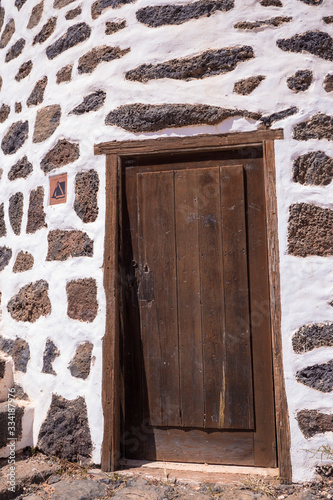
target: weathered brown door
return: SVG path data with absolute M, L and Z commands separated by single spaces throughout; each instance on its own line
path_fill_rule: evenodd
M 276 465 L 275 437 L 266 240 L 262 159 L 169 163 L 124 168 L 121 255 L 123 292 L 122 303 L 123 360 L 122 364 L 123 386 L 122 410 L 123 420 L 122 444 L 124 457 L 136 459 L 272 466 Z

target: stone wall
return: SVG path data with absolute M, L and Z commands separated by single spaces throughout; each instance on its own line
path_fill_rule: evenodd
M 332 385 L 318 383 L 320 376 L 331 377 L 333 302 L 333 206 L 333 155 L 332 66 L 333 54 L 332 7 L 329 0 L 207 0 L 160 2 L 156 0 L 2 0 L 0 10 L 0 158 L 1 178 L 0 221 L 1 349 L 13 357 L 19 382 L 35 405 L 34 439 L 44 450 L 70 457 L 73 451 L 83 459 L 99 463 L 102 438 L 101 376 L 102 342 L 105 325 L 105 299 L 102 274 L 105 213 L 105 158 L 93 156 L 93 144 L 103 141 L 248 131 L 260 128 L 284 128 L 285 140 L 276 142 L 276 160 L 282 295 L 282 329 L 286 384 L 291 424 L 293 480 L 311 479 L 321 458 L 309 453 L 323 444 L 332 444 Z M 50 206 L 49 177 L 65 173 L 68 177 L 67 203 Z M 66 420 L 56 436 L 51 437 L 49 423 L 60 411 Z M 53 438 L 63 438 L 62 430 L 72 430 L 61 451 L 52 448 Z M 79 406 L 81 417 L 71 409 Z

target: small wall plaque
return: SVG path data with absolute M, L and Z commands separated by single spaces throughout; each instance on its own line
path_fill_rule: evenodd
M 66 203 L 67 199 L 67 173 L 55 176 L 49 178 L 50 184 L 50 199 L 49 204 L 52 205 Z

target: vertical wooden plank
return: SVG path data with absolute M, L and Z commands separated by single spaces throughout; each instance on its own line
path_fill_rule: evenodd
M 291 483 L 292 479 L 292 471 L 290 453 L 290 432 L 288 407 L 285 389 L 283 370 L 282 351 L 281 322 L 280 283 L 279 264 L 279 250 L 278 233 L 277 210 L 275 178 L 275 165 L 274 144 L 273 140 L 264 141 L 264 168 L 267 235 L 269 275 L 270 305 L 272 324 L 272 337 L 273 359 L 274 378 L 276 409 L 277 442 L 279 462 L 280 476 L 281 481 L 285 483 Z
M 249 314 L 249 300 L 247 258 L 247 250 L 243 171 L 243 166 L 231 166 L 229 167 L 221 167 L 221 194 L 223 237 L 223 258 L 224 280 L 225 314 L 225 391 L 222 397 L 223 427 L 233 429 L 254 429 L 251 345 Z

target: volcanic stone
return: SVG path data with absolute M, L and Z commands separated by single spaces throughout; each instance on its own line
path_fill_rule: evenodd
M 48 339 L 47 339 L 43 355 L 43 363 L 42 372 L 45 373 L 49 374 L 56 375 L 56 373 L 53 368 L 52 364 L 55 359 L 60 355 L 60 351 L 59 350 L 53 342 L 52 340 Z
M 59 500 L 72 499 L 77 498 L 83 500 L 93 500 L 99 498 L 106 498 L 107 489 L 107 485 L 102 483 L 101 481 L 87 481 L 84 479 L 66 480 L 62 480 L 51 486 L 54 488 L 53 500 Z M 126 498 L 130 498 L 134 500 L 141 497 L 131 495 Z M 152 497 L 150 500 L 154 500 Z
M 333 74 L 328 74 L 325 76 L 324 83 L 324 88 L 326 92 L 332 92 L 333 90 Z
M 315 205 L 304 203 L 298 203 L 290 206 L 289 216 L 288 237 L 288 250 L 289 254 L 302 257 L 310 255 L 325 256 L 333 255 L 333 210 L 325 209 Z
M 306 438 L 310 438 L 319 433 L 321 433 L 333 431 L 333 415 L 321 413 L 316 410 L 302 410 L 298 412 L 296 417 L 298 422 L 299 427 L 301 431 Z
M 17 81 L 20 81 L 29 75 L 32 69 L 33 65 L 32 61 L 30 60 L 21 65 L 15 77 L 16 82 Z
M 15 31 L 15 22 L 13 18 L 9 20 L 4 29 L 0 39 L 0 49 L 2 49 L 6 47 L 11 39 Z
M 121 6 L 125 4 L 133 3 L 134 0 L 96 0 L 92 5 L 91 9 L 91 13 L 92 19 L 95 19 L 100 16 L 103 11 L 104 10 L 109 7 L 116 8 Z
M 8 62 L 18 57 L 22 52 L 24 48 L 26 42 L 25 41 L 23 38 L 21 38 L 13 45 L 7 53 L 5 58 L 5 62 Z
M 22 104 L 20 102 L 16 102 L 15 105 L 15 113 L 21 113 L 22 111 Z
M 29 396 L 24 392 L 23 388 L 20 384 L 16 383 L 14 383 L 15 395 L 17 400 L 24 400 L 29 401 Z
M 90 94 L 83 99 L 82 103 L 75 107 L 69 114 L 80 115 L 91 111 L 95 111 L 101 108 L 104 104 L 106 98 L 106 94 L 103 90 L 99 90 Z
M 53 6 L 55 8 L 60 9 L 66 6 L 76 0 L 55 0 Z
M 21 231 L 21 226 L 23 214 L 23 193 L 19 192 L 13 194 L 9 199 L 9 208 L 8 212 L 10 222 L 13 232 L 17 235 L 19 235 Z
M 60 122 L 61 114 L 61 109 L 60 105 L 56 104 L 54 105 L 50 105 L 38 110 L 36 118 L 33 139 L 33 143 L 38 143 L 44 141 L 50 137 L 54 132 L 58 126 Z
M 73 19 L 82 13 L 82 10 L 80 6 L 78 6 L 78 7 L 67 12 L 65 16 L 66 19 L 69 20 Z
M 28 121 L 22 122 L 24 121 L 18 121 L 11 125 L 11 126 L 3 138 L 1 145 L 1 147 L 5 155 L 13 154 L 23 145 L 26 140 L 28 136 L 28 129 L 29 131 Z
M 17 256 L 13 267 L 13 272 L 15 273 L 24 272 L 28 270 L 33 269 L 32 268 L 34 264 L 34 257 L 28 252 L 20 251 Z
M 4 8 L 0 6 L 0 32 L 1 30 L 3 25 L 5 14 L 5 10 Z
M 312 71 L 308 70 L 299 70 L 292 76 L 288 78 L 287 79 L 287 87 L 297 93 L 303 91 L 307 90 L 310 86 L 312 82 L 313 78 L 313 74 Z
M 116 22 L 106 22 L 106 26 L 105 33 L 108 35 L 110 35 L 126 27 L 126 20 L 122 20 L 124 21 Z
M 280 49 L 285 51 L 300 52 L 304 51 L 320 57 L 326 60 L 333 61 L 333 40 L 328 33 L 316 31 L 309 31 L 302 34 L 297 34 L 288 39 L 280 39 L 276 41 L 277 45 Z
M 33 323 L 42 316 L 46 316 L 51 313 L 51 303 L 48 296 L 48 292 L 49 284 L 44 280 L 38 280 L 40 281 L 33 282 L 21 288 L 19 292 L 8 302 L 7 308 L 13 319 L 20 321 Z
M 38 25 L 41 19 L 43 11 L 44 5 L 44 0 L 42 0 L 42 1 L 33 7 L 27 27 L 29 29 L 31 29 Z
M 323 17 L 323 21 L 327 24 L 332 24 L 333 22 L 333 16 L 325 16 L 327 17 Z
M 0 335 L 0 349 L 13 358 L 15 365 L 15 370 L 20 371 L 25 373 L 26 371 L 27 365 L 30 358 L 30 351 L 28 343 L 24 340 L 20 338 L 16 338 L 15 340 L 10 339 L 6 339 Z
M 168 78 L 187 80 L 204 78 L 210 76 L 226 73 L 235 69 L 238 63 L 250 59 L 254 57 L 253 49 L 249 46 L 230 48 L 214 50 L 209 50 L 195 57 L 176 59 L 154 65 L 150 64 L 145 64 L 141 65 L 135 69 L 128 71 L 125 75 L 126 79 L 135 81 L 146 82 L 151 79 Z
M 263 27 L 277 27 L 286 22 L 288 22 L 292 21 L 292 17 L 281 16 L 277 16 L 279 17 L 276 17 L 264 20 L 252 22 L 249 22 L 245 21 L 236 23 L 234 27 L 237 29 L 250 30 Z
M 236 109 L 226 109 L 214 106 L 195 104 L 168 104 L 154 105 L 135 103 L 136 104 L 123 105 L 108 114 L 105 121 L 106 125 L 116 125 L 132 132 L 150 132 L 175 127 L 203 124 L 215 125 L 230 117 L 241 116 L 251 118 L 256 120 L 260 118 L 260 114 Z
M 301 370 L 297 371 L 296 376 L 297 381 L 307 386 L 322 392 L 327 393 L 332 391 L 333 387 L 333 360 L 326 363 L 309 366 Z
M 295 353 L 301 353 L 308 352 L 316 348 L 323 346 L 332 347 L 333 345 L 333 323 L 320 324 L 314 323 L 307 325 L 303 326 L 294 334 L 292 338 L 292 342 L 293 348 Z
M 235 83 L 233 91 L 238 94 L 244 95 L 248 95 L 254 91 L 265 78 L 265 76 L 259 75 L 258 76 L 248 77 L 250 78 L 243 79 Z
M 86 172 L 77 173 L 75 180 L 75 194 L 74 209 L 78 216 L 86 223 L 93 222 L 97 219 L 98 213 L 97 195 L 99 187 L 99 180 L 97 172 L 93 169 Z
M 293 132 L 293 138 L 299 140 L 318 139 L 322 139 L 333 140 L 333 117 L 320 113 L 318 113 L 309 120 L 300 123 L 295 126 Z
M 18 178 L 26 178 L 32 172 L 33 168 L 32 164 L 28 161 L 27 156 L 24 156 L 24 157 L 17 161 L 11 168 L 8 174 L 8 178 L 11 182 L 12 181 Z
M 282 7 L 283 5 L 281 1 L 282 0 L 261 0 L 260 3 L 261 5 L 265 7 L 272 6 Z
M 0 237 L 2 237 L 6 235 L 7 234 L 5 222 L 4 217 L 4 203 L 1 203 L 0 206 Z
M 333 159 L 321 151 L 316 151 L 299 156 L 293 164 L 293 181 L 301 184 L 310 185 L 329 185 L 333 177 Z
M 46 49 L 46 54 L 48 58 L 52 60 L 58 55 L 80 43 L 84 41 L 90 37 L 91 29 L 86 23 L 82 22 L 69 27 L 65 34 Z
M 41 168 L 45 174 L 53 170 L 73 162 L 79 158 L 80 154 L 79 145 L 74 143 L 72 143 L 65 139 L 63 139 L 58 141 L 56 145 L 45 155 L 41 162 Z
M 0 90 L 1 90 L 3 82 L 1 75 L 0 78 Z
M 38 448 L 46 454 L 56 456 L 74 461 L 81 457 L 91 457 L 92 445 L 90 431 L 88 425 L 87 409 L 85 401 L 83 397 L 79 397 L 74 400 L 68 400 L 60 396 L 53 394 L 52 401 L 45 420 L 41 427 L 38 438 Z
M 164 25 L 178 25 L 183 23 L 192 19 L 197 19 L 203 17 L 209 17 L 216 12 L 221 11 L 228 11 L 234 7 L 234 0 L 219 0 L 215 1 L 207 0 L 199 0 L 190 4 L 180 5 L 168 4 L 164 5 L 148 6 L 138 10 L 136 14 L 138 21 L 151 27 L 156 27 Z
M 103 62 L 108 62 L 113 60 L 118 59 L 126 54 L 130 51 L 130 48 L 124 49 L 120 49 L 120 47 L 101 46 L 94 48 L 82 56 L 80 58 L 78 62 L 78 70 L 79 74 L 86 73 L 92 73 L 99 63 Z
M 88 237 L 87 233 L 77 230 L 72 230 L 68 231 L 64 230 L 51 230 L 48 235 L 48 253 L 46 259 L 48 261 L 54 260 L 58 261 L 62 261 L 66 260 L 70 257 L 78 257 L 82 256 L 91 257 L 93 256 L 93 241 Z
M 67 311 L 68 316 L 72 319 L 87 322 L 91 322 L 95 319 L 98 310 L 97 295 L 97 288 L 95 279 L 91 278 L 87 278 L 83 279 L 75 280 L 67 283 L 66 288 L 68 306 Z
M 48 80 L 47 76 L 45 76 L 35 84 L 35 86 L 27 100 L 27 106 L 29 107 L 37 105 L 42 103 L 44 99 L 44 94 L 47 84 Z
M 5 246 L 1 246 L 3 247 L 0 247 L 0 271 L 2 271 L 8 264 L 12 256 L 12 250 L 9 248 Z
M 316 6 L 322 4 L 323 0 L 299 0 L 305 3 L 310 5 L 314 5 Z
M 16 6 L 18 10 L 20 10 L 24 4 L 25 4 L 27 0 L 15 0 L 15 6 Z
M 72 72 L 73 64 L 69 64 L 59 70 L 56 75 L 57 79 L 56 78 L 56 83 L 59 84 L 63 82 L 71 81 Z
M 5 122 L 8 117 L 10 113 L 10 106 L 6 105 L 7 104 L 2 104 L 1 108 L 0 109 L 0 123 L 1 123 Z
M 26 231 L 28 233 L 33 233 L 42 228 L 47 226 L 45 222 L 45 214 L 43 205 L 44 199 L 44 188 L 40 186 L 30 192 L 27 224 Z
M 268 116 L 260 118 L 260 119 L 266 127 L 270 127 L 271 126 L 273 122 L 286 118 L 295 114 L 299 111 L 297 107 L 292 107 L 285 110 L 279 111 L 281 112 L 274 113 Z
M 57 22 L 57 18 L 52 16 L 42 28 L 40 32 L 34 37 L 33 44 L 39 43 L 40 44 L 46 41 L 53 33 L 56 27 Z
M 72 376 L 78 378 L 85 379 L 89 376 L 90 372 L 91 362 L 91 355 L 93 348 L 93 344 L 90 342 L 84 342 L 77 347 L 75 354 L 68 367 L 70 371 Z

